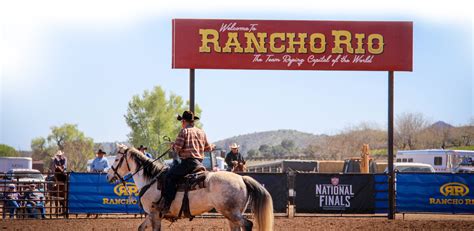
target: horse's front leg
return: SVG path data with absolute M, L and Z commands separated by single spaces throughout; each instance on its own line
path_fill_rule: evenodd
M 152 226 L 152 230 L 155 231 L 160 231 L 161 229 L 161 221 L 160 212 L 156 211 L 152 211 L 154 212 L 151 212 L 149 218 L 150 216 Z
M 152 224 L 151 216 L 146 216 L 145 220 L 142 223 L 139 227 L 138 230 L 141 231 L 145 231 L 146 228 Z

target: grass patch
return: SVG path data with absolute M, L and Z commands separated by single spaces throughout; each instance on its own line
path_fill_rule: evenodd
M 448 149 L 453 150 L 470 150 L 474 151 L 474 146 L 459 146 L 457 147 L 451 147 Z
M 370 154 L 376 156 L 386 156 L 388 152 L 387 149 L 372 149 L 374 150 L 370 150 Z

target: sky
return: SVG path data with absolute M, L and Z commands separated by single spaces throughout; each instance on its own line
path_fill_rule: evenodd
M 171 68 L 171 19 L 176 18 L 266 19 L 289 20 L 414 21 L 414 72 L 395 72 L 395 116 L 404 113 L 421 113 L 433 122 L 441 120 L 454 125 L 468 124 L 473 117 L 474 108 L 473 89 L 473 7 L 464 1 L 431 1 L 429 6 L 423 1 L 353 1 L 323 2 L 294 0 L 290 2 L 243 0 L 237 2 L 169 1 L 53 1 L 40 1 L 1 1 L 0 6 L 0 142 L 21 150 L 29 150 L 32 138 L 49 135 L 50 127 L 68 123 L 77 124 L 79 129 L 96 142 L 125 141 L 130 130 L 124 120 L 128 103 L 133 95 L 141 94 L 157 85 L 186 99 L 189 95 L 188 70 Z M 381 128 L 387 127 L 387 73 L 360 71 L 304 71 L 196 70 L 196 102 L 203 110 L 201 120 L 211 142 L 242 134 L 279 129 L 292 129 L 315 134 L 335 134 L 350 126 L 365 122 L 377 123 Z

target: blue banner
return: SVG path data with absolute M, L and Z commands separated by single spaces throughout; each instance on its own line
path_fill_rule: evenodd
M 388 202 L 389 202 L 388 197 L 388 175 L 384 174 L 374 174 L 374 178 L 375 184 L 374 183 L 375 189 L 375 213 L 388 213 L 389 209 L 387 208 L 389 207 Z
M 131 181 L 127 182 L 128 191 L 123 184 L 109 184 L 106 179 L 106 174 L 92 173 L 77 173 L 71 172 L 69 179 L 69 188 L 68 201 L 69 213 L 73 214 L 84 213 L 91 213 L 95 214 L 104 213 L 130 213 L 134 214 L 142 212 L 138 204 L 138 190 L 135 184 Z M 132 193 L 132 198 L 128 195 Z
M 397 212 L 428 212 L 451 213 L 474 213 L 474 174 L 459 174 L 443 173 L 423 174 L 419 173 L 415 174 L 406 174 L 398 173 L 396 179 L 396 200 Z

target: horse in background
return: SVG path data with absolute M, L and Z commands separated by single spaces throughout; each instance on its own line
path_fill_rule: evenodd
M 52 184 L 48 184 L 48 189 L 50 201 L 50 206 L 55 208 L 55 212 L 56 216 L 59 214 L 64 214 L 65 212 L 66 200 L 66 196 L 67 192 L 66 191 L 67 175 L 63 168 L 59 166 L 56 166 L 53 173 L 50 178 L 53 182 L 50 183 Z
M 245 163 L 242 162 L 232 161 L 233 163 L 233 167 L 231 171 L 234 172 L 246 172 L 247 170 L 246 165 L 245 167 Z

